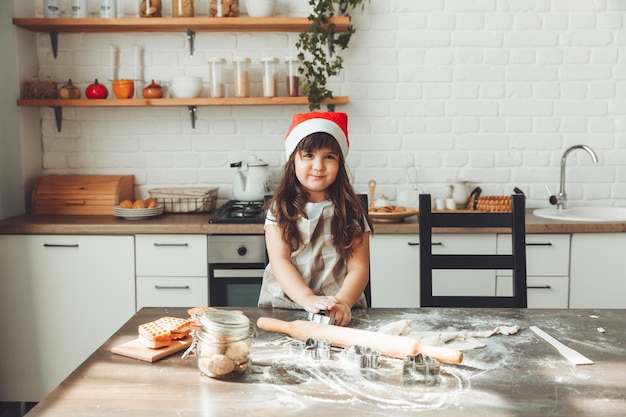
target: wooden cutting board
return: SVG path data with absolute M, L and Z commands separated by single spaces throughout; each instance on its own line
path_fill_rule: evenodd
M 171 345 L 169 346 L 157 349 L 151 349 L 144 346 L 139 339 L 136 339 L 119 345 L 112 348 L 110 352 L 117 354 L 145 361 L 150 362 L 154 362 L 159 360 L 172 354 L 183 350 L 190 346 L 192 339 L 191 335 L 186 337 L 187 338 L 173 341 Z

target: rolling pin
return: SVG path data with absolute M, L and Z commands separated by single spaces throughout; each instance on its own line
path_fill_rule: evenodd
M 419 353 L 433 358 L 443 363 L 456 364 L 461 363 L 463 356 L 462 352 L 449 348 L 425 345 L 415 339 L 409 337 L 390 335 L 359 329 L 335 326 L 300 320 L 289 322 L 261 316 L 257 321 L 257 326 L 264 330 L 288 334 L 295 339 L 304 340 L 311 338 L 329 341 L 333 346 L 344 347 L 351 345 L 361 345 L 377 351 L 382 355 L 402 359 L 408 355 L 415 355 Z

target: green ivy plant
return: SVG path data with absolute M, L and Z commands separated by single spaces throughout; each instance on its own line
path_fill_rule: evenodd
M 343 60 L 341 56 L 335 53 L 337 47 L 343 50 L 347 48 L 351 37 L 356 31 L 351 24 L 346 31 L 337 35 L 335 31 L 335 25 L 329 22 L 329 18 L 334 16 L 336 9 L 341 15 L 350 17 L 349 13 L 359 6 L 363 11 L 365 0 L 309 0 L 309 4 L 313 8 L 308 18 L 311 24 L 306 31 L 300 33 L 296 46 L 298 50 L 298 57 L 301 62 L 299 71 L 302 76 L 302 84 L 303 92 L 308 98 L 310 110 L 319 109 L 322 101 L 327 98 L 333 98 L 333 92 L 325 88 L 328 78 L 339 74 L 343 68 Z

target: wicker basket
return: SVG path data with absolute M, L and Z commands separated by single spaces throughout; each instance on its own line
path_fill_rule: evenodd
M 197 187 L 195 188 L 160 188 L 148 190 L 150 197 L 157 199 L 157 202 L 164 207 L 164 212 L 169 213 L 192 213 L 209 212 L 215 209 L 217 198 L 219 188 L 211 188 Z

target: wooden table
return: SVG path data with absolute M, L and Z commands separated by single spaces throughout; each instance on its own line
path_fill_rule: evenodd
M 253 341 L 253 364 L 244 377 L 233 380 L 215 380 L 199 374 L 194 356 L 184 361 L 178 353 L 153 364 L 110 353 L 112 347 L 135 338 L 138 325 L 166 315 L 186 317 L 186 308 L 145 308 L 136 314 L 58 387 L 27 414 L 28 417 L 49 416 L 69 417 L 76 416 L 265 416 L 394 416 L 398 415 L 445 416 L 574 416 L 581 415 L 624 416 L 626 407 L 626 310 L 369 309 L 356 311 L 350 326 L 376 331 L 381 325 L 403 319 L 412 320 L 413 331 L 460 331 L 492 330 L 501 325 L 520 325 L 522 330 L 511 336 L 498 335 L 479 339 L 486 347 L 466 351 L 462 365 L 443 365 L 438 376 L 425 377 L 403 373 L 401 359 L 381 358 L 380 368 L 362 370 L 348 363 L 340 351 L 333 351 L 330 362 L 304 358 L 292 339 L 282 334 L 260 331 Z M 573 366 L 553 348 L 527 328 L 534 324 L 595 362 L 591 365 Z M 243 311 L 254 323 L 261 315 L 287 320 L 305 319 L 305 312 L 250 308 Z M 78 338 L 84 329 L 76 329 L 73 336 Z

